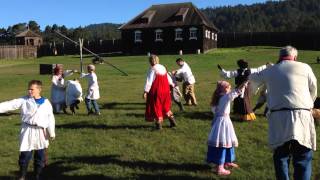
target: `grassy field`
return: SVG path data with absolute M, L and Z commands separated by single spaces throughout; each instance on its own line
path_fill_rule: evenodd
M 220 79 L 216 65 L 220 64 L 226 69 L 236 69 L 236 59 L 243 58 L 248 60 L 252 68 L 269 62 L 276 62 L 279 48 L 271 47 L 245 47 L 229 49 L 218 49 L 207 54 L 182 56 L 190 65 L 196 77 L 196 94 L 199 105 L 195 107 L 186 107 L 186 112 L 182 113 L 178 112 L 178 108 L 174 103 L 172 108 L 175 113 L 178 124 L 177 129 L 169 129 L 167 120 L 162 131 L 153 130 L 153 125 L 144 121 L 144 111 L 145 105 L 142 95 L 148 64 L 146 56 L 131 56 L 106 58 L 111 62 L 127 72 L 130 76 L 122 76 L 108 65 L 97 65 L 97 73 L 102 98 L 98 102 L 102 110 L 102 116 L 87 116 L 84 103 L 80 105 L 80 110 L 76 116 L 66 115 L 56 115 L 56 140 L 49 145 L 49 166 L 44 170 L 46 179 L 219 179 L 205 162 L 205 158 L 207 149 L 206 142 L 212 118 L 209 103 L 216 81 Z M 239 146 L 236 150 L 237 162 L 241 168 L 233 171 L 231 176 L 224 179 L 274 179 L 274 172 L 272 158 L 272 151 L 268 148 L 267 135 L 268 124 L 266 119 L 260 115 L 262 110 L 257 113 L 258 120 L 251 123 L 234 121 L 234 125 L 239 141 Z M 45 84 L 43 93 L 44 97 L 50 97 L 50 75 L 39 75 L 39 64 L 62 63 L 66 69 L 79 69 L 79 56 L 60 56 L 58 57 L 44 57 L 34 60 L 0 61 L 0 102 L 25 95 L 27 82 L 32 79 L 41 79 Z M 14 112 L 0 116 L 0 179 L 15 179 L 18 168 L 18 137 L 20 126 L 20 118 L 18 112 Z M 299 51 L 299 60 L 311 65 L 318 78 L 320 74 L 320 65 L 315 63 L 315 58 L 320 55 L 320 51 Z M 169 70 L 176 69 L 175 60 L 179 55 L 160 56 L 160 63 L 167 66 Z M 320 154 L 317 150 L 314 155 L 313 166 L 313 179 L 320 179 Z M 86 81 L 82 81 L 83 88 L 86 89 Z M 86 65 L 90 62 L 90 58 L 85 58 Z M 32 162 L 28 170 L 32 172 Z M 320 127 L 316 127 L 319 135 Z M 320 138 L 316 141 L 320 144 Z

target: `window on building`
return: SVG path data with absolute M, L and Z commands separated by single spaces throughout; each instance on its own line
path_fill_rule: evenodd
M 207 38 L 210 39 L 211 37 L 211 32 L 212 31 L 208 30 Z
M 142 32 L 138 30 L 134 32 L 134 33 L 135 40 L 133 41 L 138 42 L 142 42 Z
M 162 39 L 163 34 L 163 30 L 159 29 L 158 28 L 155 32 L 155 41 L 163 41 L 163 37 Z
M 217 41 L 217 34 L 215 34 L 215 41 Z
M 175 28 L 175 41 L 178 41 L 181 40 L 179 41 L 183 40 L 183 30 L 181 28 L 177 28 L 176 30 Z
M 215 33 L 212 32 L 211 37 L 212 40 L 215 40 Z
M 190 33 L 190 35 L 189 40 L 193 40 L 191 39 L 197 40 L 197 28 L 193 27 L 189 29 Z

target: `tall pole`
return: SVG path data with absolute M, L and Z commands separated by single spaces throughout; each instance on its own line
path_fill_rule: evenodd
M 58 31 L 55 31 L 55 33 L 56 33 L 62 37 L 72 42 L 76 45 L 80 44 L 79 43 L 71 39 Z M 105 61 L 104 62 L 117 70 L 123 74 L 123 75 L 128 76 L 128 74 L 117 67 L 109 62 Z M 102 58 L 97 54 L 84 47 L 82 47 L 82 49 L 90 53 L 96 57 L 102 59 L 104 58 Z
M 79 38 L 79 42 L 80 52 L 80 73 L 83 73 L 83 55 L 82 51 L 83 47 L 83 38 Z

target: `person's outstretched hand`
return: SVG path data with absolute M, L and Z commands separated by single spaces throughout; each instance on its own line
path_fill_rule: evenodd
M 218 64 L 217 66 L 219 70 L 222 70 L 222 67 Z

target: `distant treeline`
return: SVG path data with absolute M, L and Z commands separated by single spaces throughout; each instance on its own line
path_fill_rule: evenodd
M 285 1 L 268 1 L 264 3 L 249 5 L 226 6 L 222 7 L 209 7 L 201 10 L 203 11 L 222 33 L 234 32 L 238 33 L 253 32 L 320 32 L 320 0 L 289 0 Z M 10 26 L 6 29 L 4 28 L 0 28 L 0 44 L 15 44 L 15 35 L 28 28 L 37 33 L 41 34 L 46 45 L 54 42 L 58 44 L 64 41 L 61 37 L 57 36 L 53 31 L 58 30 L 62 33 L 75 40 L 81 37 L 86 41 L 98 43 L 102 40 L 106 40 L 121 39 L 120 31 L 117 29 L 121 24 L 104 23 L 100 24 L 94 24 L 83 27 L 72 28 L 68 28 L 64 25 L 59 26 L 55 24 L 51 26 L 46 26 L 41 32 L 40 27 L 36 21 L 30 21 L 27 23 L 20 23 Z
M 99 24 L 93 24 L 83 27 L 72 28 L 68 28 L 64 25 L 60 26 L 55 24 L 51 26 L 46 26 L 43 32 L 40 29 L 40 27 L 36 21 L 30 21 L 27 23 L 20 23 L 10 26 L 6 29 L 4 28 L 0 28 L 0 44 L 15 44 L 15 35 L 27 29 L 28 28 L 33 31 L 37 33 L 42 35 L 44 43 L 47 44 L 55 42 L 56 43 L 62 43 L 63 39 L 53 32 L 57 30 L 66 35 L 72 39 L 76 40 L 83 37 L 87 41 L 94 41 L 107 40 L 120 39 L 120 31 L 117 30 L 120 24 L 105 23 Z
M 215 8 L 206 8 L 202 10 L 217 27 L 223 32 L 309 32 L 320 31 L 320 0 L 289 0 L 285 1 L 267 1 L 266 3 L 262 3 L 250 5 L 227 6 Z

